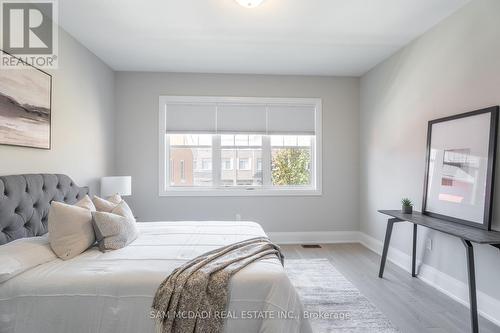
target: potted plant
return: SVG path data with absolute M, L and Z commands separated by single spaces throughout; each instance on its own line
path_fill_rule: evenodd
M 412 214 L 412 212 L 413 204 L 411 200 L 407 198 L 403 198 L 401 202 L 402 204 L 402 213 L 407 214 Z

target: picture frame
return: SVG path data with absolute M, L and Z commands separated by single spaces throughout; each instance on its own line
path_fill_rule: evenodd
M 52 75 L 40 69 L 26 63 L 22 60 L 2 50 L 3 57 L 7 56 L 16 59 L 17 63 L 21 64 L 22 68 L 0 69 L 0 145 L 26 147 L 47 150 L 51 150 L 52 142 Z
M 457 223 L 475 227 L 487 230 L 491 229 L 492 210 L 497 143 L 499 105 L 478 110 L 433 120 L 428 122 L 426 161 L 422 210 L 423 214 Z

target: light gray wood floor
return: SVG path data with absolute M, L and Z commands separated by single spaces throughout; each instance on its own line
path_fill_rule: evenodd
M 287 259 L 326 258 L 349 280 L 403 332 L 415 333 L 430 332 L 435 333 L 442 332 L 465 333 L 470 332 L 469 313 L 467 308 L 416 278 L 412 278 L 410 274 L 388 261 L 385 270 L 383 279 L 378 278 L 380 256 L 359 244 L 322 244 L 322 249 L 305 249 L 298 245 L 283 245 L 282 249 Z M 500 328 L 484 318 L 480 318 L 480 333 L 500 333 Z

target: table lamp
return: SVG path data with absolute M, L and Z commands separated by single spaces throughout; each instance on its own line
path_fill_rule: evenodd
M 118 176 L 114 177 L 101 177 L 101 197 L 107 197 L 115 194 L 119 194 L 121 196 L 129 196 L 132 194 L 131 189 L 131 176 Z

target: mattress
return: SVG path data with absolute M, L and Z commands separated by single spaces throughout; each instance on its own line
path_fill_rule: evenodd
M 263 229 L 255 222 L 147 222 L 137 223 L 141 234 L 133 243 L 123 249 L 103 253 L 93 247 L 76 258 L 66 261 L 56 259 L 33 268 L 5 282 L 0 285 L 0 333 L 77 333 L 118 332 L 123 333 L 154 332 L 154 315 L 151 311 L 152 300 L 158 286 L 174 269 L 191 259 L 206 252 L 231 243 L 259 236 L 265 236 Z M 228 312 L 225 328 L 225 332 L 271 332 L 275 333 L 312 332 L 309 323 L 301 318 L 302 306 L 297 294 L 277 258 L 270 258 L 250 264 L 231 279 Z

